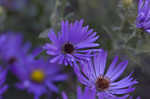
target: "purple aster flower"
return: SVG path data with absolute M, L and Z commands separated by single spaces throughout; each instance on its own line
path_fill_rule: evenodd
M 118 60 L 118 57 L 116 56 L 109 67 L 107 71 L 108 72 L 105 72 L 107 56 L 107 52 L 103 51 L 94 56 L 93 60 L 86 62 L 81 63 L 82 67 L 82 73 L 78 70 L 80 69 L 75 68 L 75 71 L 77 75 L 80 82 L 86 86 L 92 89 L 97 91 L 97 95 L 100 97 L 106 96 L 104 97 L 107 99 L 107 98 L 109 99 L 113 98 L 117 99 L 121 97 L 116 97 L 122 95 L 121 99 L 124 99 L 129 96 L 127 95 L 125 94 L 127 94 L 133 91 L 134 91 L 135 88 L 132 87 L 133 85 L 139 83 L 131 77 L 132 72 L 129 76 L 128 76 L 120 80 L 117 80 L 124 71 L 127 66 L 128 62 L 129 61 L 124 61 L 120 63 L 117 66 L 116 64 Z
M 7 71 L 7 69 L 2 69 L 1 65 L 0 67 L 0 99 L 2 99 L 2 95 L 5 91 L 6 93 L 7 88 L 8 90 L 8 85 L 5 85 L 4 83 L 6 79 Z
M 22 62 L 15 65 L 16 67 L 14 73 L 15 73 L 17 78 L 21 81 L 16 84 L 17 88 L 21 89 L 22 90 L 26 90 L 30 93 L 34 94 L 34 99 L 39 99 L 40 96 L 44 94 L 48 93 L 48 91 L 58 92 L 58 90 L 57 86 L 53 83 L 66 80 L 67 76 L 65 74 L 61 73 L 60 67 L 55 64 L 50 64 L 42 59 L 36 60 L 31 59 L 27 59 Z
M 78 87 L 77 90 L 77 98 L 75 99 L 96 99 L 96 92 L 93 91 L 87 87 L 85 89 L 83 93 L 80 87 Z M 63 92 L 62 95 L 63 99 L 68 99 L 67 95 Z
M 0 35 L 0 58 L 6 63 L 10 65 L 12 65 L 18 61 L 23 57 L 26 56 L 27 53 L 30 47 L 30 44 L 29 43 L 23 44 L 23 37 L 20 35 L 19 34 L 7 33 L 8 34 L 4 34 Z
M 141 29 L 149 33 L 150 33 L 150 19 L 149 21 L 150 17 L 150 9 L 149 11 L 150 7 L 150 0 L 139 0 L 138 9 L 138 15 L 136 21 L 136 27 Z
M 79 20 L 81 21 L 75 21 L 74 23 L 70 23 L 67 21 L 62 21 L 61 24 L 61 31 L 56 35 L 53 30 L 50 30 L 50 33 L 48 35 L 51 42 L 52 43 L 48 43 L 43 47 L 46 51 L 48 55 L 51 55 L 55 57 L 50 60 L 51 63 L 58 62 L 59 64 L 63 64 L 68 65 L 68 64 L 72 65 L 72 63 L 81 62 L 79 61 L 87 60 L 91 55 L 92 57 L 91 52 L 96 51 L 99 49 L 94 49 L 92 48 L 96 47 L 100 45 L 94 42 L 100 37 L 98 36 L 96 36 L 96 32 L 93 32 L 93 29 L 89 29 L 89 27 L 87 26 L 83 27 L 83 20 Z
M 29 0 L 0 0 L 0 5 L 10 10 L 16 10 L 14 11 L 19 10 L 23 8 L 24 8 L 28 1 Z

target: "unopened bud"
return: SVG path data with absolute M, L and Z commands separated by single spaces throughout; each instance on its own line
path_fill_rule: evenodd
M 123 5 L 126 7 L 132 6 L 131 5 L 133 2 L 133 0 L 123 0 Z
M 4 11 L 3 7 L 1 5 L 0 7 L 0 16 L 3 15 Z

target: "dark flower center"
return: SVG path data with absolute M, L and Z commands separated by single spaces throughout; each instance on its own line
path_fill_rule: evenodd
M 8 61 L 8 64 L 12 64 L 17 61 L 15 57 L 11 57 Z
M 67 43 L 63 46 L 63 50 L 66 54 L 67 53 L 71 54 L 74 50 L 74 46 L 72 44 L 68 43 Z
M 110 84 L 110 80 L 109 79 L 104 77 L 105 76 L 101 76 L 97 79 L 96 84 L 96 86 L 97 90 L 102 91 L 103 91 L 109 88 Z

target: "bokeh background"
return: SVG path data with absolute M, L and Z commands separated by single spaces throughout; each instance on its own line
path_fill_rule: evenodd
M 129 64 L 127 69 L 123 76 L 127 75 L 128 73 L 133 72 L 133 75 L 139 82 L 134 93 L 130 94 L 135 97 L 140 95 L 142 99 L 150 99 L 150 93 L 149 95 L 150 85 L 150 35 L 142 32 L 135 28 L 135 22 L 137 14 L 137 0 L 0 0 L 0 33 L 12 32 L 17 33 L 21 33 L 24 35 L 25 41 L 30 41 L 34 49 L 37 46 L 41 46 L 48 41 L 47 34 L 49 29 L 54 28 L 57 32 L 59 29 L 61 20 L 68 20 L 72 21 L 82 19 L 84 19 L 85 25 L 89 25 L 92 29 L 93 28 L 97 31 L 100 38 L 97 42 L 101 43 L 101 48 L 103 48 L 109 52 L 109 56 L 108 58 L 109 62 L 112 60 L 113 56 L 118 55 L 120 56 L 120 60 L 129 59 Z M 69 95 L 70 99 L 75 99 L 76 86 L 79 85 L 75 75 L 74 76 L 73 70 L 69 67 L 65 67 L 65 72 L 70 75 L 69 79 L 66 82 L 57 84 L 60 89 L 60 92 L 64 90 Z M 11 85 L 8 91 L 4 95 L 4 99 L 33 99 L 33 96 L 25 91 L 20 91 L 14 87 L 13 83 L 14 84 L 17 80 L 10 72 L 8 76 L 7 82 Z M 43 95 L 40 99 L 56 99 L 56 97 L 60 97 L 60 94 L 51 93 L 48 95 Z

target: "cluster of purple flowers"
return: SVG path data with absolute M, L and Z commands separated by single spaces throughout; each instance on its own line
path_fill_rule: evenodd
M 0 42 L 1 50 L 0 48 L 1 59 L 8 67 L 19 80 L 15 86 L 21 90 L 26 90 L 30 93 L 34 93 L 34 98 L 37 99 L 42 95 L 49 92 L 49 90 L 56 92 L 58 92 L 58 88 L 54 83 L 59 81 L 63 81 L 67 79 L 67 75 L 60 72 L 61 68 L 60 65 L 57 65 L 56 62 L 60 63 L 58 64 L 70 65 L 73 67 L 76 74 L 79 80 L 82 84 L 87 86 L 83 95 L 80 88 L 78 88 L 78 99 L 85 98 L 83 97 L 87 97 L 90 99 L 94 99 L 97 95 L 101 99 L 105 98 L 110 99 L 126 99 L 129 95 L 127 94 L 135 90 L 134 89 L 133 85 L 139 83 L 131 77 L 131 74 L 119 81 L 117 80 L 123 72 L 127 66 L 128 61 L 124 61 L 116 65 L 117 61 L 118 61 L 118 57 L 116 56 L 107 71 L 105 72 L 107 56 L 107 52 L 101 49 L 95 48 L 100 45 L 94 42 L 99 38 L 96 34 L 92 29 L 88 29 L 88 26 L 83 27 L 83 20 L 72 23 L 67 22 L 69 21 L 62 22 L 61 27 L 61 31 L 56 35 L 52 29 L 50 32 L 49 37 L 52 42 L 46 44 L 43 48 L 47 53 L 49 55 L 56 56 L 53 58 L 49 60 L 51 61 L 46 61 L 45 62 L 43 58 L 37 59 L 34 58 L 42 51 L 36 48 L 33 52 L 29 54 L 29 52 L 31 45 L 30 43 L 23 44 L 23 36 L 11 33 L 4 34 L 0 36 Z M 2 91 L 3 92 L 7 89 L 5 85 Z M 63 93 L 64 99 L 67 99 L 67 96 Z M 4 74 L 3 80 L 7 79 Z
M 127 66 L 128 61 L 124 61 L 116 65 L 117 63 L 118 57 L 116 56 L 107 71 L 106 70 L 107 52 L 101 49 L 97 48 L 100 45 L 94 42 L 100 37 L 95 32 L 87 26 L 83 26 L 83 20 L 73 22 L 72 24 L 67 21 L 62 21 L 61 27 L 61 31 L 56 34 L 55 35 L 54 30 L 50 30 L 49 37 L 51 43 L 45 44 L 43 48 L 48 55 L 55 56 L 48 60 L 43 57 L 36 59 L 36 57 L 44 50 L 37 48 L 30 53 L 31 44 L 28 42 L 23 44 L 23 36 L 18 34 L 10 33 L 2 34 L 0 37 L 0 53 L 2 62 L 6 69 L 2 80 L 5 81 L 6 77 L 7 70 L 9 70 L 17 77 L 19 81 L 15 83 L 15 87 L 21 90 L 27 90 L 27 92 L 34 94 L 34 99 L 39 99 L 40 96 L 49 92 L 49 91 L 60 92 L 54 82 L 62 81 L 66 80 L 68 76 L 61 71 L 61 64 L 67 65 L 65 66 L 70 65 L 74 70 L 80 82 L 81 83 L 86 86 L 84 94 L 82 93 L 81 88 L 78 88 L 77 93 L 78 93 L 77 97 L 80 99 L 85 98 L 94 99 L 98 96 L 101 99 L 105 98 L 108 99 L 125 99 L 130 96 L 128 94 L 136 89 L 132 86 L 139 83 L 131 77 L 131 74 L 119 81 L 117 80 L 124 71 Z M 2 85 L 2 93 L 8 88 Z M 63 99 L 67 99 L 67 95 L 63 92 Z
M 120 63 L 117 66 L 118 57 L 116 56 L 107 71 L 106 73 L 106 68 L 107 52 L 101 49 L 98 49 L 99 44 L 95 43 L 95 42 L 99 37 L 95 35 L 98 34 L 91 29 L 88 30 L 88 26 L 82 26 L 83 24 L 83 20 L 79 20 L 81 21 L 76 21 L 73 23 L 69 23 L 68 21 L 62 22 L 61 27 L 61 31 L 56 34 L 55 34 L 53 30 L 50 31 L 49 36 L 51 43 L 48 43 L 43 47 L 46 51 L 48 55 L 55 56 L 54 58 L 50 59 L 49 63 L 53 63 L 58 62 L 59 64 L 70 65 L 72 66 L 76 74 L 79 81 L 88 88 L 88 89 L 85 89 L 85 93 L 83 94 L 82 95 L 81 90 L 79 87 L 77 94 L 77 98 L 80 99 L 86 98 L 93 99 L 97 96 L 101 99 L 125 99 L 129 97 L 129 93 L 134 91 L 136 89 L 132 86 L 138 83 L 138 82 L 131 77 L 132 73 L 128 76 L 124 78 L 119 81 L 117 80 L 127 67 L 128 61 L 124 61 Z M 67 99 L 67 97 L 65 93 L 63 93 L 63 99 Z M 89 89 L 93 92 L 86 91 L 88 90 Z
M 48 60 L 44 60 L 43 58 L 37 59 L 36 58 L 37 55 L 42 51 L 41 48 L 37 48 L 30 53 L 31 44 L 29 42 L 25 43 L 23 43 L 23 38 L 21 35 L 12 33 L 8 33 L 0 35 L 0 58 L 4 66 L 1 66 L 0 71 L 1 72 L 0 79 L 1 82 L 0 83 L 1 88 L 0 91 L 1 95 L 6 91 L 7 87 L 7 85 L 3 85 L 4 81 L 5 81 L 7 72 L 8 70 L 12 72 L 18 79 L 19 80 L 14 86 L 19 89 L 22 90 L 27 90 L 27 92 L 34 94 L 34 99 L 38 99 L 41 95 L 48 93 L 50 92 L 48 91 L 58 92 L 58 89 L 56 85 L 55 84 L 56 82 L 63 81 L 67 79 L 67 75 L 63 73 L 61 68 L 60 65 L 59 65 L 52 63 L 48 63 Z
M 93 29 L 89 29 L 89 26 L 83 26 L 83 20 L 73 22 L 72 24 L 67 21 L 61 21 L 61 28 L 60 32 L 56 33 L 51 29 L 48 35 L 51 42 L 44 45 L 42 49 L 38 48 L 29 53 L 31 48 L 31 43 L 28 42 L 26 43 L 23 42 L 23 36 L 19 34 L 11 33 L 0 34 L 0 57 L 3 66 L 0 66 L 0 95 L 1 95 L 0 99 L 2 98 L 2 94 L 10 87 L 3 82 L 5 82 L 8 70 L 12 72 L 18 79 L 18 81 L 14 86 L 21 90 L 25 90 L 30 93 L 34 94 L 34 99 L 39 99 L 41 95 L 49 93 L 49 91 L 57 92 L 58 94 L 59 90 L 55 84 L 56 82 L 65 81 L 69 75 L 63 73 L 61 64 L 66 66 L 70 65 L 74 70 L 74 71 L 77 76 L 79 82 L 85 86 L 83 93 L 81 87 L 77 87 L 77 99 L 96 99 L 98 96 L 98 99 L 133 99 L 129 94 L 135 90 L 134 85 L 138 83 L 132 76 L 132 73 L 122 79 L 119 78 L 125 70 L 128 64 L 127 60 L 121 61 L 123 62 L 118 63 L 118 56 L 115 57 L 111 63 L 108 68 L 106 67 L 107 61 L 107 52 L 102 49 L 98 48 L 99 44 L 95 42 L 99 37 Z M 146 31 L 150 33 L 150 26 L 149 28 L 150 23 L 149 18 L 150 20 L 150 10 L 149 12 L 150 4 L 150 0 L 139 0 L 139 7 L 138 14 L 136 22 L 137 27 Z M 45 59 L 45 57 L 41 57 L 38 59 L 35 57 L 39 56 L 42 51 L 46 51 L 46 53 L 50 56 L 50 60 Z M 69 99 L 65 92 L 62 92 L 63 99 Z M 9 4 L 10 0 L 7 0 L 0 3 L 5 4 Z M 137 99 L 141 99 L 138 96 Z

